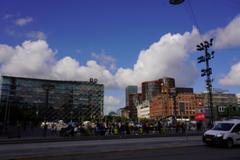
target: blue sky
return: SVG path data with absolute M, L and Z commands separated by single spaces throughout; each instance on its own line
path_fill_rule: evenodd
M 138 73 L 142 66 L 147 73 L 153 65 L 144 66 L 146 60 L 151 61 L 151 55 L 157 56 L 158 47 L 154 49 L 153 43 L 159 43 L 159 47 L 163 46 L 160 38 L 168 33 L 172 34 L 165 40 L 171 43 L 171 37 L 179 33 L 183 37 L 184 33 L 188 32 L 193 34 L 193 26 L 196 26 L 193 16 L 194 16 L 198 24 L 200 35 L 207 35 L 213 29 L 221 47 L 215 47 L 216 55 L 211 64 L 213 68 L 214 87 L 219 88 L 227 89 L 231 92 L 238 93 L 240 92 L 239 84 L 234 76 L 229 75 L 228 82 L 220 83 L 219 81 L 231 73 L 231 67 L 238 64 L 240 60 L 240 43 L 239 39 L 233 36 L 228 39 L 234 44 L 225 44 L 221 35 L 229 32 L 219 31 L 216 28 L 226 28 L 232 21 L 236 20 L 235 27 L 239 24 L 238 19 L 240 8 L 240 0 L 200 0 L 186 0 L 183 4 L 176 6 L 170 5 L 167 0 L 55 0 L 49 1 L 45 0 L 41 1 L 23 0 L 0 0 L 0 45 L 5 45 L 4 53 L 0 51 L 1 63 L 1 73 L 18 74 L 23 76 L 40 77 L 48 77 L 58 79 L 70 79 L 86 80 L 95 73 L 90 74 L 91 70 L 85 70 L 83 69 L 97 67 L 102 74 L 96 76 L 100 81 L 106 85 L 107 106 L 109 101 L 108 111 L 109 110 L 122 106 L 124 101 L 124 87 L 128 84 L 132 84 L 136 79 L 138 86 L 141 81 L 157 78 L 167 75 L 166 76 L 178 74 L 177 69 L 168 71 L 160 68 L 158 72 L 152 72 L 148 74 L 142 74 Z M 183 50 L 179 60 L 183 62 L 174 67 L 189 68 L 185 73 L 183 69 L 179 71 L 183 76 L 187 75 L 188 77 L 180 79 L 177 84 L 187 86 L 194 87 L 195 91 L 200 92 L 205 90 L 203 82 L 199 72 L 203 65 L 196 63 L 196 58 L 202 54 L 191 50 Z M 39 55 L 44 55 L 39 65 L 29 69 L 29 66 L 21 66 L 19 70 L 14 70 L 13 66 L 22 65 L 12 60 L 22 56 L 17 56 L 12 59 L 5 55 L 7 53 L 6 46 L 11 47 L 11 54 L 25 55 L 28 49 L 23 43 L 28 41 L 30 46 L 39 40 L 41 39 L 40 47 L 35 45 L 37 49 L 32 51 L 39 52 Z M 68 75 L 62 70 L 69 66 L 76 67 L 78 76 L 73 73 Z M 41 65 L 48 65 L 53 68 L 53 72 L 41 71 Z M 163 57 L 169 53 L 165 50 L 159 49 Z M 230 31 L 238 34 L 240 29 L 236 27 Z M 88 60 L 92 60 L 98 64 L 87 65 Z M 192 44 L 186 41 L 182 44 L 191 45 L 193 49 L 196 44 Z M 173 65 L 175 61 L 170 60 L 166 57 L 168 63 Z M 16 49 L 17 44 L 23 48 L 21 51 Z M 239 72 L 238 65 L 232 74 Z M 141 59 L 139 55 L 142 50 L 144 53 Z M 127 79 L 127 75 L 134 75 L 129 77 L 132 81 Z M 168 64 L 158 66 L 163 68 Z M 135 64 L 137 69 L 132 69 Z M 185 54 L 185 52 L 191 52 L 191 54 Z M 162 65 L 165 61 L 159 61 Z M 47 54 L 42 54 L 45 50 Z M 178 58 L 173 55 L 173 59 Z M 194 13 L 191 12 L 191 6 Z M 152 62 L 146 62 L 147 65 Z M 159 75 L 152 75 L 155 73 Z

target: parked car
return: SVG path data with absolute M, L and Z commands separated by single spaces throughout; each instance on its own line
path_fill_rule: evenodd
M 231 148 L 236 144 L 240 144 L 240 120 L 238 119 L 230 119 L 228 120 L 220 121 L 216 122 L 216 123 L 212 129 L 208 130 L 203 134 L 203 139 L 202 137 L 203 143 L 205 143 L 207 145 L 223 145 L 229 148 Z

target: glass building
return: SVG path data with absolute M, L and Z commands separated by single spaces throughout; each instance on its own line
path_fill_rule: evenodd
M 67 121 L 71 120 L 92 119 L 98 119 L 102 118 L 103 114 L 104 84 L 98 84 L 96 79 L 90 79 L 90 81 L 62 81 L 50 80 L 38 79 L 26 78 L 7 76 L 2 76 L 1 83 L 0 117 L 0 122 L 7 123 L 15 123 L 18 121 L 44 121 L 42 120 L 51 121 L 62 120 Z
M 136 94 L 138 91 L 138 87 L 136 86 L 127 86 L 125 92 L 126 99 L 125 97 L 126 102 L 126 106 L 129 106 L 129 95 L 132 94 Z

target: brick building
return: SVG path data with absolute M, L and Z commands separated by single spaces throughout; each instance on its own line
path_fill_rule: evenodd
M 203 97 L 193 93 L 187 93 L 181 92 L 183 93 L 177 93 L 176 98 L 176 116 L 179 118 L 183 117 L 184 118 L 191 118 L 193 119 L 196 113 L 197 109 L 198 109 L 202 106 L 198 104 L 203 104 Z M 163 118 L 174 115 L 174 98 L 169 94 L 160 94 L 160 95 L 153 97 L 150 106 L 150 117 L 153 118 Z

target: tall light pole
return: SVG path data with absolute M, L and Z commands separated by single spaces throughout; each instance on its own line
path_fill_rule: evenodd
M 213 44 L 213 40 L 211 37 L 210 41 L 206 41 L 202 42 L 195 47 L 197 47 L 197 51 L 204 51 L 204 55 L 197 58 L 199 63 L 205 62 L 205 68 L 201 70 L 201 75 L 202 77 L 206 76 L 206 80 L 205 80 L 207 91 L 208 89 L 208 107 L 210 110 L 210 122 L 212 126 L 213 124 L 214 118 L 213 111 L 212 94 L 212 82 L 213 80 L 211 79 L 212 69 L 209 64 L 209 60 L 213 59 L 214 57 L 214 51 L 210 51 L 212 52 L 210 54 L 208 50 Z

